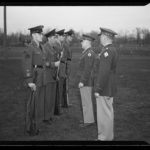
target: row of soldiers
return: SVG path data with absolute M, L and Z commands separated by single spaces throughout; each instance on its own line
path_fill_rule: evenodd
M 55 115 L 62 115 L 62 107 L 67 108 L 70 106 L 68 98 L 68 84 L 70 72 L 70 63 L 72 58 L 72 54 L 70 48 L 70 44 L 72 40 L 74 35 L 74 31 L 70 30 L 66 32 L 63 28 L 63 30 L 57 31 L 54 29 L 43 35 L 43 25 L 29 28 L 32 40 L 28 43 L 26 43 L 26 49 L 23 54 L 23 60 L 22 58 L 23 66 L 23 72 L 25 80 L 25 84 L 28 90 L 29 94 L 28 93 L 29 99 L 27 102 L 26 123 L 26 130 L 29 135 L 35 135 L 39 134 L 39 126 L 42 121 L 47 124 L 51 125 L 53 121 Z M 43 43 L 44 36 L 47 40 Z
M 70 73 L 70 63 L 72 58 L 72 54 L 70 50 L 70 44 L 73 38 L 74 34 L 73 29 L 66 32 L 63 30 L 58 31 L 52 30 L 44 35 L 47 39 L 47 42 L 45 44 L 41 44 L 43 35 L 42 30 L 43 26 L 37 26 L 29 29 L 31 33 L 32 41 L 27 47 L 26 51 L 24 53 L 23 58 L 24 76 L 26 79 L 26 83 L 29 90 L 29 94 L 30 96 L 28 101 L 26 122 L 27 132 L 31 135 L 37 135 L 39 132 L 39 125 L 41 121 L 47 124 L 51 124 L 53 120 L 53 115 L 61 115 L 61 107 L 69 107 L 68 94 L 67 96 L 68 86 L 68 80 Z M 98 129 L 98 140 L 113 140 L 114 136 L 113 125 L 114 116 L 113 107 L 113 99 L 116 93 L 116 68 L 117 64 L 118 56 L 116 49 L 113 44 L 114 37 L 117 33 L 109 29 L 104 28 L 100 28 L 101 32 L 98 35 L 100 39 L 100 43 L 102 46 L 102 48 L 97 55 L 94 50 L 91 43 L 96 39 L 89 35 L 82 34 L 82 38 L 79 39 L 83 50 L 80 59 L 78 71 L 77 70 L 78 88 L 80 89 L 81 103 L 81 107 L 83 119 L 81 122 L 80 127 L 85 127 L 92 124 L 96 122 Z

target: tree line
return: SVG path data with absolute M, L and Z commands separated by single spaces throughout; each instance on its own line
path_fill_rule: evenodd
M 118 44 L 135 44 L 142 45 L 149 44 L 150 42 L 150 33 L 149 29 L 137 28 L 134 30 L 136 31 L 133 36 L 133 34 L 128 34 L 128 32 L 124 32 L 126 33 L 120 35 L 119 33 L 115 40 L 115 43 Z M 26 42 L 30 39 L 30 35 L 26 35 L 20 32 L 16 32 L 18 33 L 12 33 L 8 35 L 7 36 L 7 46 L 23 46 L 24 44 L 24 42 Z M 97 35 L 98 33 L 95 31 L 91 31 L 90 33 L 86 33 L 84 34 L 88 34 L 94 37 L 95 37 L 94 46 L 98 46 L 99 44 L 99 39 Z M 75 32 L 75 38 L 73 40 L 73 45 L 79 46 L 79 42 L 78 38 L 82 35 L 78 32 Z M 1 28 L 0 31 L 0 46 L 3 46 L 3 38 L 4 34 Z

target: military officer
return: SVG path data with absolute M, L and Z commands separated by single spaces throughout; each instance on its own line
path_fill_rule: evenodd
M 59 56 L 60 64 L 57 70 L 57 84 L 56 93 L 55 108 L 54 114 L 57 115 L 61 115 L 62 113 L 61 104 L 61 100 L 64 99 L 64 86 L 65 80 L 64 80 L 66 77 L 66 63 L 65 65 L 66 59 L 64 57 L 63 53 L 64 49 L 63 51 L 64 34 L 65 29 L 63 29 L 56 32 L 56 40 L 54 48 L 56 49 L 57 52 L 58 50 Z
M 42 25 L 31 28 L 29 28 L 30 32 L 32 38 L 31 43 L 28 44 L 25 51 L 24 50 L 22 62 L 23 62 L 23 72 L 25 80 L 25 82 L 28 88 L 29 96 L 28 95 L 29 98 L 27 102 L 26 124 L 26 130 L 29 135 L 37 135 L 39 132 L 39 125 L 42 120 L 43 110 L 42 105 L 44 97 L 43 86 L 44 80 L 43 76 L 44 64 L 43 65 L 44 61 L 45 58 L 43 49 L 41 44 L 43 36 L 42 31 L 43 33 L 43 25 Z
M 61 59 L 65 59 L 66 67 L 66 78 L 63 80 L 65 80 L 64 87 L 64 99 L 62 99 L 62 107 L 67 108 L 73 104 L 70 104 L 69 99 L 69 78 L 71 70 L 71 66 L 70 68 L 72 56 L 72 52 L 70 48 L 72 40 L 73 40 L 74 32 L 73 30 L 68 30 L 70 31 L 67 31 L 63 34 L 65 34 L 65 39 L 63 43 L 63 58 Z
M 99 63 L 94 70 L 97 70 L 97 73 L 94 80 L 94 94 L 96 98 L 97 110 L 97 118 L 98 136 L 98 140 L 103 141 L 108 141 L 113 140 L 114 136 L 114 130 L 113 132 L 114 122 L 114 118 L 113 103 L 113 99 L 116 93 L 116 70 L 118 58 L 118 54 L 115 47 L 114 48 L 113 41 L 116 34 L 117 36 L 117 33 L 109 29 L 104 28 L 100 28 L 101 32 L 99 35 L 100 37 L 100 43 L 102 44 L 103 48 L 101 52 L 100 54 L 99 52 Z
M 83 34 L 82 36 L 81 43 L 83 51 L 80 59 L 79 68 L 79 73 L 78 71 L 77 75 L 79 79 L 79 83 L 78 86 L 80 90 L 81 100 L 81 106 L 83 117 L 83 123 L 80 124 L 81 127 L 85 127 L 85 126 L 93 124 L 95 122 L 94 115 L 93 107 L 92 96 L 92 82 L 93 84 L 92 75 L 92 71 L 93 65 L 95 58 L 95 53 L 92 48 L 91 45 L 92 43 L 95 39 L 91 36 Z
M 53 47 L 53 46 L 55 42 L 55 29 L 52 30 L 45 34 L 45 38 L 46 37 L 48 41 L 46 42 L 44 46 L 45 54 L 45 63 L 46 67 L 44 71 L 45 79 L 44 87 L 45 92 L 44 103 L 44 118 L 43 118 L 45 123 L 50 124 L 52 123 L 54 112 L 55 101 L 56 93 L 56 83 L 57 69 L 59 65 L 60 61 L 58 60 L 57 53 Z

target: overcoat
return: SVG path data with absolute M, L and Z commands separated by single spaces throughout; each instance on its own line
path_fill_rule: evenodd
M 95 75 L 94 80 L 94 92 L 96 92 L 100 93 L 101 96 L 105 96 L 114 97 L 116 94 L 117 90 L 116 73 L 116 69 L 119 56 L 117 51 L 115 47 L 111 44 L 109 44 L 102 49 L 102 53 L 97 57 L 97 59 L 94 64 Z

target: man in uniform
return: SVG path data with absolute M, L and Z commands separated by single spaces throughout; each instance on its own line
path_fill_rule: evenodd
M 72 40 L 73 40 L 74 32 L 73 30 L 70 30 L 64 33 L 65 35 L 65 39 L 63 43 L 63 58 L 66 64 L 66 78 L 63 80 L 65 80 L 64 87 L 64 93 L 63 91 L 64 97 L 61 102 L 62 107 L 67 108 L 72 105 L 69 102 L 69 78 L 71 70 L 71 66 L 69 65 L 71 65 L 72 53 L 70 47 Z
M 51 124 L 53 119 L 55 103 L 56 91 L 56 81 L 57 69 L 59 65 L 60 61 L 58 60 L 57 53 L 53 47 L 53 46 L 55 42 L 55 29 L 54 29 L 45 34 L 45 36 L 47 39 L 48 40 L 43 47 L 44 47 L 45 53 L 45 64 L 46 66 L 44 72 L 44 76 L 45 81 L 44 85 L 45 90 L 44 105 L 44 116 L 43 121 L 48 124 Z
M 65 60 L 63 54 L 63 47 L 64 37 L 64 33 L 65 29 L 63 29 L 56 32 L 56 38 L 57 36 L 56 42 L 54 47 L 56 50 L 57 51 L 60 53 L 59 60 L 60 60 L 60 64 L 57 70 L 57 83 L 56 94 L 55 107 L 54 114 L 57 115 L 61 115 L 62 113 L 61 105 L 61 101 L 64 97 L 63 92 L 64 94 L 64 86 L 65 80 L 64 80 L 66 77 L 66 69 Z
M 26 86 L 27 84 L 28 90 L 29 98 L 27 102 L 26 124 L 26 130 L 29 135 L 34 136 L 32 135 L 37 135 L 39 132 L 39 125 L 42 120 L 42 116 L 43 112 L 42 103 L 44 98 L 43 87 L 43 76 L 44 66 L 43 68 L 44 62 L 44 52 L 41 44 L 43 36 L 42 34 L 42 30 L 44 26 L 40 25 L 32 28 L 29 28 L 32 39 L 30 44 L 27 45 L 26 49 L 23 54 L 23 60 L 22 58 L 23 66 L 23 72 L 25 80 Z
M 81 100 L 81 106 L 83 117 L 83 123 L 80 124 L 81 127 L 85 127 L 85 126 L 93 124 L 95 122 L 94 115 L 93 107 L 92 96 L 92 71 L 93 65 L 95 58 L 95 53 L 92 48 L 91 45 L 91 44 L 95 39 L 92 37 L 88 35 L 83 34 L 82 36 L 81 43 L 83 50 L 80 60 L 79 67 L 79 71 L 77 75 L 79 79 L 79 83 L 78 86 L 80 90 Z
M 105 141 L 109 141 L 113 140 L 114 136 L 113 128 L 114 124 L 113 100 L 114 97 L 116 93 L 116 71 L 118 56 L 116 49 L 113 45 L 113 40 L 115 36 L 117 33 L 109 29 L 104 28 L 100 28 L 101 32 L 99 35 L 100 37 L 100 43 L 101 43 L 103 47 L 101 53 L 99 53 L 99 63 L 94 70 L 97 70 L 97 73 L 94 80 L 94 94 L 96 98 L 97 110 L 97 119 L 98 135 L 98 139 L 96 140 Z

